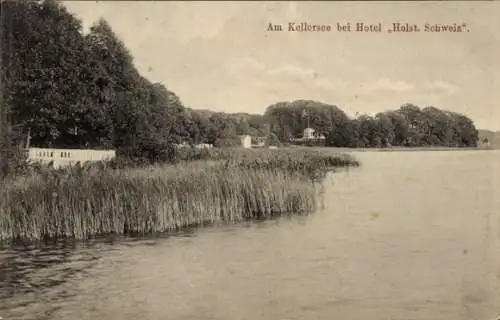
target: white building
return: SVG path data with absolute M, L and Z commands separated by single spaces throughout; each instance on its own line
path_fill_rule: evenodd
M 213 148 L 213 145 L 211 144 L 201 143 L 203 144 L 199 144 L 195 145 L 195 148 L 200 149 L 209 149 Z
M 243 147 L 246 148 L 251 148 L 252 146 L 252 139 L 250 135 L 242 135 L 241 137 L 240 135 L 241 142 Z
M 183 148 L 189 148 L 204 149 L 208 149 L 213 148 L 213 145 L 211 144 L 202 143 L 194 145 L 191 145 L 186 142 L 179 144 L 175 144 L 176 148 L 182 149 Z
M 74 165 L 78 163 L 83 164 L 87 162 L 103 161 L 112 159 L 116 157 L 116 153 L 115 150 L 104 150 L 82 149 L 62 149 L 40 148 L 28 148 L 28 160 L 32 162 L 38 162 L 44 164 L 53 163 L 54 168 L 69 165 Z
M 183 148 L 190 147 L 190 145 L 188 143 L 184 142 L 183 143 L 177 144 L 175 144 L 175 147 L 180 149 Z
M 242 135 L 240 137 L 242 145 L 245 148 L 260 148 L 265 147 L 265 146 L 267 138 L 268 137 L 262 136 L 261 136 Z
M 315 129 L 310 128 L 306 128 L 303 133 L 303 137 L 302 139 L 306 140 L 317 139 L 321 140 L 325 140 L 327 138 L 322 134 L 318 134 Z
M 303 137 L 305 139 L 314 139 L 315 137 L 315 130 L 311 128 L 306 128 L 305 130 L 304 128 Z
M 259 148 L 264 147 L 266 143 L 267 137 L 263 136 L 255 136 L 251 138 L 252 142 L 251 141 L 252 147 L 256 147 Z

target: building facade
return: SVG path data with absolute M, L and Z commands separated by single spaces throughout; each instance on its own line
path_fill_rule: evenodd
M 261 148 L 265 147 L 267 138 L 268 137 L 262 136 L 261 136 L 242 135 L 240 137 L 242 145 L 245 148 Z
M 55 169 L 56 168 L 69 165 L 74 165 L 78 163 L 82 164 L 90 162 L 110 160 L 116 157 L 116 153 L 115 150 L 104 150 L 82 149 L 62 149 L 40 148 L 28 148 L 28 160 L 32 162 L 36 162 L 44 164 L 52 163 Z
M 303 139 L 314 139 L 315 137 L 315 130 L 311 128 L 306 128 L 305 130 L 304 128 L 303 135 Z
M 244 135 L 240 136 L 242 147 L 247 148 L 251 148 L 252 146 L 252 139 L 250 135 Z

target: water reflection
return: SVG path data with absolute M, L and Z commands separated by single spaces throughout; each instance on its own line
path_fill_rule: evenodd
M 87 270 L 97 263 L 100 257 L 100 250 L 95 250 L 103 245 L 98 243 L 77 244 L 73 242 L 65 242 L 56 244 L 16 245 L 0 248 L 0 315 L 5 319 L 31 319 L 23 311 L 27 309 L 38 309 L 35 319 L 49 319 L 54 311 L 58 310 L 57 301 L 70 299 L 76 294 L 67 285 L 70 280 L 87 277 Z
M 325 209 L 312 215 L 293 216 L 271 221 L 248 222 L 191 229 L 170 237 L 150 237 L 139 239 L 110 239 L 84 244 L 67 243 L 32 246 L 17 246 L 0 249 L 0 316 L 6 319 L 94 320 L 143 319 L 154 320 L 215 319 L 219 320 L 252 319 L 273 320 L 277 319 L 416 320 L 490 320 L 500 309 L 500 254 L 499 235 L 500 153 L 429 153 L 363 153 L 364 168 L 330 176 L 324 191 Z
M 74 298 L 78 293 L 75 286 L 79 281 L 93 276 L 92 270 L 99 269 L 102 257 L 115 251 L 119 252 L 128 248 L 143 247 L 153 247 L 166 238 L 189 239 L 195 237 L 200 230 L 195 228 L 191 228 L 167 235 L 155 235 L 142 237 L 126 238 L 112 237 L 84 242 L 66 241 L 29 244 L 0 245 L 0 319 L 21 319 L 26 320 L 35 319 L 39 320 L 53 319 L 55 312 L 61 309 L 61 304 L 66 304 Z

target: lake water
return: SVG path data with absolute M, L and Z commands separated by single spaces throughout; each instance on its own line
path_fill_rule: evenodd
M 364 166 L 337 174 L 327 181 L 324 199 L 324 209 L 312 215 L 270 221 L 196 230 L 183 236 L 113 243 L 97 242 L 87 245 L 63 245 L 32 248 L 12 248 L 0 250 L 0 315 L 5 319 L 153 319 L 169 320 L 202 319 L 233 320 L 254 319 L 429 320 L 488 320 L 500 317 L 500 151 L 365 152 L 355 153 Z

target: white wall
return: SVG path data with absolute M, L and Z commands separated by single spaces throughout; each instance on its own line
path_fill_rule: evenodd
M 311 128 L 306 128 L 303 133 L 303 137 L 306 139 L 310 139 L 314 138 L 314 134 L 315 130 Z
M 39 148 L 29 148 L 28 157 L 29 160 L 35 162 L 50 163 L 52 160 L 55 168 L 67 165 L 73 165 L 80 161 L 81 164 L 88 162 L 108 160 L 116 157 L 116 153 L 115 150 L 103 150 L 81 149 L 61 149 Z
M 195 147 L 199 149 L 208 149 L 213 148 L 213 145 L 211 144 L 197 144 Z
M 251 148 L 251 136 L 249 135 L 243 135 L 245 136 L 241 136 L 242 147 L 243 146 L 245 148 Z

